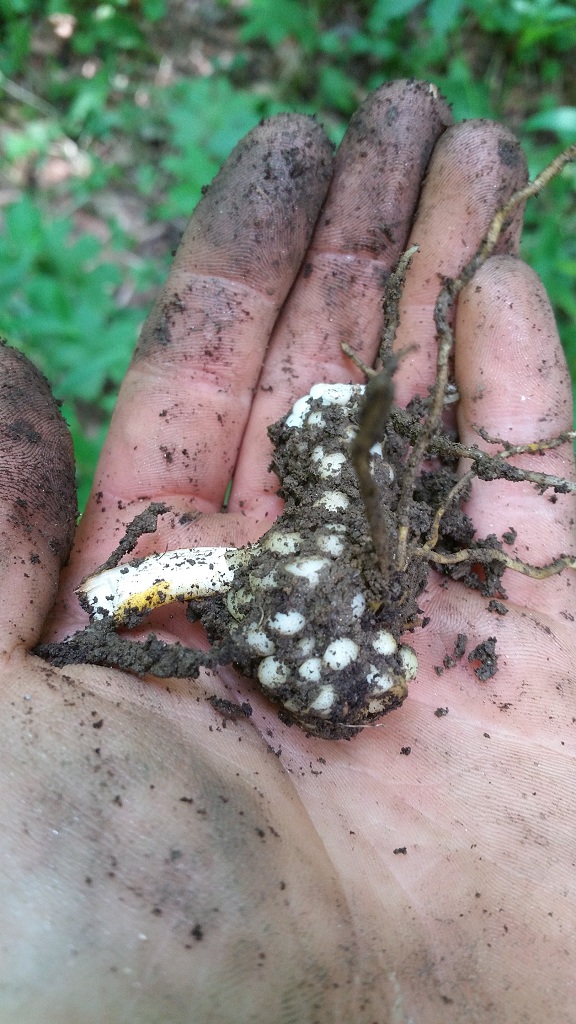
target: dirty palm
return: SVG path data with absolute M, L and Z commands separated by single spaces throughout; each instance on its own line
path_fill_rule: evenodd
M 496 212 L 480 248 L 456 278 L 445 279 L 436 303 L 437 364 L 434 384 L 427 398 L 414 398 L 404 411 L 394 405 L 394 373 L 402 353 L 392 354 L 404 278 L 415 248 L 403 254 L 384 294 L 384 326 L 376 369 L 361 365 L 368 384 L 315 384 L 269 432 L 284 511 L 259 541 L 242 547 L 202 547 L 177 550 L 122 563 L 143 532 L 154 532 L 157 517 L 171 511 L 157 502 L 134 520 L 108 561 L 80 584 L 78 595 L 91 624 L 65 642 L 42 645 L 37 651 L 57 665 L 88 662 L 164 677 L 197 677 L 200 668 L 232 663 L 257 681 L 265 695 L 280 706 L 280 718 L 324 739 L 348 739 L 403 703 L 417 670 L 417 655 L 403 637 L 425 624 L 418 602 L 431 568 L 477 590 L 503 612 L 506 593 L 502 577 L 506 568 L 539 579 L 576 566 L 575 555 L 561 553 L 546 566 L 534 566 L 506 553 L 515 536 L 476 538 L 474 524 L 463 509 L 473 479 L 530 481 L 539 492 L 576 492 L 576 483 L 509 463 L 513 455 L 544 452 L 574 438 L 573 432 L 513 445 L 489 436 L 479 425 L 478 436 L 499 446 L 495 455 L 460 443 L 444 411 L 458 397 L 449 375 L 453 349 L 452 312 L 459 293 L 492 253 L 503 226 L 518 205 L 541 190 L 576 153 L 573 145 Z M 134 642 L 124 632 L 142 621 L 156 607 L 175 601 L 187 601 L 187 617 L 202 623 L 213 646 L 207 653 L 164 642 L 151 633 L 144 641 Z M 489 637 L 468 654 L 481 678 L 487 678 L 497 667 L 494 639 Z M 458 657 L 464 654 L 465 638 L 458 638 Z M 470 468 L 463 472 L 461 460 L 470 460 Z

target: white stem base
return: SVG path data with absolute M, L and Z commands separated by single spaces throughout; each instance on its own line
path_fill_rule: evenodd
M 161 554 L 155 554 L 136 562 L 122 564 L 89 577 L 83 581 L 77 591 L 83 605 L 89 612 L 93 621 L 111 616 L 119 626 L 135 614 L 145 615 L 154 608 L 176 600 L 189 600 L 207 597 L 229 590 L 234 580 L 236 568 L 251 557 L 246 549 L 217 547 L 181 549 Z

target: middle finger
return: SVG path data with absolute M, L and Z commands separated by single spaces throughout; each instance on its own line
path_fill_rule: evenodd
M 352 120 L 338 152 L 331 186 L 309 249 L 292 293 L 276 325 L 236 467 L 229 511 L 243 510 L 245 514 L 270 522 L 280 510 L 276 478 L 268 472 L 271 448 L 266 429 L 316 382 L 360 380 L 359 372 L 341 352 L 341 342 L 347 341 L 368 364 L 375 358 L 382 321 L 382 298 L 385 281 L 404 248 L 418 200 L 422 179 L 437 139 L 451 122 L 450 111 L 432 84 L 418 82 L 395 82 L 384 86 L 368 98 Z

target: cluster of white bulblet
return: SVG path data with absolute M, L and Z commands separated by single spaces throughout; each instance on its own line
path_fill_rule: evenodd
M 316 735 L 346 737 L 401 704 L 407 693 L 407 682 L 416 675 L 417 661 L 413 648 L 401 643 L 396 627 L 380 615 L 384 602 L 365 515 L 349 453 L 365 388 L 359 385 L 318 384 L 305 397 L 298 400 L 289 415 L 271 430 L 276 447 L 275 462 L 287 504 L 281 517 L 255 547 L 256 559 L 240 569 L 225 601 L 232 620 L 228 625 L 234 648 L 244 648 L 238 663 L 258 680 L 264 692 L 283 706 L 285 715 Z M 394 468 L 385 461 L 380 444 L 372 452 L 373 469 L 384 496 L 394 485 Z M 211 622 L 203 619 L 211 635 Z
M 390 602 L 377 567 L 349 450 L 364 390 L 361 385 L 317 384 L 271 432 L 276 447 L 275 464 L 287 503 L 281 516 L 259 542 L 241 549 L 219 548 L 184 549 L 121 566 L 90 578 L 81 587 L 81 600 L 95 618 L 111 615 L 118 624 L 170 600 L 190 599 L 190 616 L 201 619 L 215 648 L 225 640 L 237 666 L 258 681 L 264 693 L 283 707 L 283 717 L 299 724 L 312 734 L 332 738 L 347 738 L 401 703 L 407 695 L 407 683 L 417 672 L 415 651 L 399 639 L 415 608 L 406 608 L 403 618 L 389 614 Z M 395 470 L 386 460 L 380 444 L 372 450 L 372 471 L 385 500 L 395 501 Z

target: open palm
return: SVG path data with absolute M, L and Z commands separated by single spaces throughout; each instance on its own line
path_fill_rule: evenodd
M 355 117 L 335 158 L 320 126 L 301 116 L 281 116 L 259 126 L 238 146 L 200 203 L 183 238 L 168 284 L 153 309 L 128 372 L 68 567 L 58 578 L 73 525 L 68 441 L 43 383 L 15 352 L 1 348 L 0 454 L 6 482 L 2 503 L 2 662 L 5 786 L 1 799 L 3 877 L 0 1022 L 298 1022 L 434 1022 L 572 1020 L 575 877 L 573 867 L 576 600 L 573 572 L 538 582 L 506 573 L 507 614 L 491 612 L 486 599 L 432 574 L 421 603 L 430 624 L 411 638 L 421 667 L 403 707 L 349 743 L 320 741 L 279 723 L 275 708 L 231 668 L 165 683 L 89 666 L 59 671 L 26 653 L 42 635 L 61 639 L 86 623 L 73 592 L 80 579 L 105 560 L 133 516 L 158 499 L 171 506 L 154 535 L 142 537 L 136 553 L 211 544 L 244 544 L 264 533 L 280 509 L 266 428 L 315 382 L 361 379 L 339 347 L 346 340 L 368 364 L 378 351 L 383 281 L 410 240 L 420 244 L 405 286 L 397 345 L 415 345 L 397 372 L 397 401 L 426 392 L 435 370 L 433 307 L 442 274 L 454 274 L 474 252 L 495 210 L 524 181 L 524 161 L 515 140 L 499 125 L 473 121 L 450 129 L 450 114 L 431 85 L 397 82 L 371 95 Z M 568 376 L 546 297 L 533 272 L 514 258 L 520 227 L 516 221 L 460 300 L 456 325 L 459 436 L 476 444 L 475 423 L 510 442 L 526 441 L 569 429 L 571 410 Z M 572 499 L 539 496 L 530 484 L 476 483 L 468 508 L 480 536 L 516 529 L 518 556 L 540 564 L 571 548 Z M 469 649 L 490 635 L 497 638 L 498 673 L 482 683 L 465 657 L 447 669 L 458 633 L 467 635 Z M 207 643 L 177 604 L 153 614 L 155 632 L 190 645 Z M 541 455 L 537 469 L 567 477 L 574 473 L 568 446 Z M 253 716 L 222 720 L 207 696 L 252 704 Z M 227 512 L 219 511 L 233 476 Z

